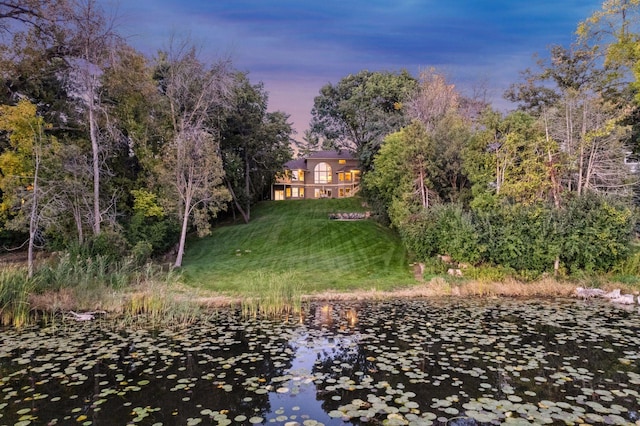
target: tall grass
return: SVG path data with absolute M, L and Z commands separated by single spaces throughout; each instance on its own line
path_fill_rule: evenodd
M 140 325 L 146 327 L 156 328 L 161 326 L 166 327 L 182 327 L 190 325 L 194 323 L 199 319 L 203 317 L 204 312 L 201 306 L 191 300 L 178 298 L 172 293 L 167 291 L 168 287 L 165 283 L 156 283 L 129 295 L 125 304 L 124 309 L 117 321 L 122 325 L 130 326 Z
M 115 289 L 123 288 L 131 284 L 137 276 L 140 269 L 133 258 L 128 257 L 118 261 L 113 261 L 108 257 L 99 255 L 94 257 L 84 258 L 71 255 L 67 253 L 58 259 L 42 266 L 36 273 L 45 289 L 58 290 L 64 287 L 82 287 L 87 288 L 105 286 Z
M 23 326 L 29 322 L 29 315 L 30 311 L 29 296 L 35 287 L 35 281 L 28 278 L 26 269 L 22 268 L 8 268 L 0 270 L 0 325 L 4 326 L 8 325 L 12 325 L 18 328 Z
M 72 310 L 79 311 L 107 311 L 123 317 L 128 321 L 145 321 L 151 324 L 167 323 L 191 323 L 200 313 L 200 308 L 187 300 L 177 298 L 172 289 L 181 277 L 172 269 L 167 270 L 153 264 L 139 265 L 131 257 L 115 262 L 104 256 L 85 258 L 65 254 L 59 258 L 40 265 L 32 279 L 27 279 L 26 269 L 8 268 L 0 270 L 0 324 L 20 327 L 36 320 L 36 316 L 30 313 L 36 312 L 51 316 Z
M 241 310 L 243 315 L 254 317 L 258 316 L 271 317 L 275 317 L 284 315 L 297 314 L 302 311 L 302 297 L 303 289 L 300 274 L 291 271 L 278 273 L 272 272 L 264 272 L 260 271 L 246 276 L 245 288 L 240 290 L 247 296 L 241 301 Z

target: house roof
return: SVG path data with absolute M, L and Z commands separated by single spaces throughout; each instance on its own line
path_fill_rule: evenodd
M 357 160 L 349 151 L 343 150 L 327 150 L 325 151 L 319 151 L 311 153 L 307 156 L 302 158 L 291 160 L 284 164 L 284 168 L 291 170 L 297 170 L 301 169 L 306 170 L 307 166 L 307 159 L 324 160 L 334 160 L 338 159 L 353 160 Z
M 319 151 L 313 152 L 305 157 L 299 158 L 294 159 L 296 160 L 287 161 L 284 165 L 285 169 L 293 170 L 306 169 L 307 167 L 307 159 L 322 160 L 355 160 L 356 158 L 348 151 L 342 149 L 338 151 L 334 150 L 328 151 Z
M 302 158 L 298 158 L 298 159 L 291 160 L 285 163 L 284 166 L 286 169 L 293 170 L 306 169 L 306 159 Z
M 311 159 L 356 159 L 349 151 L 343 150 L 328 150 L 326 151 L 320 151 L 314 152 L 308 155 L 307 158 Z

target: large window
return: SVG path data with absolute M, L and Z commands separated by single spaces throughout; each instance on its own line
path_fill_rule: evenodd
M 332 183 L 332 172 L 331 167 L 328 163 L 321 162 L 315 166 L 314 171 L 314 179 L 315 183 Z

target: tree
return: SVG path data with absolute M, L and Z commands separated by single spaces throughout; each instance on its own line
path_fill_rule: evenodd
M 581 46 L 568 49 L 554 45 L 549 62 L 539 61 L 541 72 L 536 74 L 528 70 L 525 74 L 525 82 L 514 85 L 505 94 L 508 100 L 519 102 L 521 108 L 537 117 L 544 129 L 547 149 L 547 161 L 553 181 L 554 202 L 559 206 L 561 189 L 576 192 L 580 195 L 589 190 L 619 194 L 630 193 L 632 182 L 630 171 L 625 165 L 625 145 L 629 138 L 628 127 L 624 124 L 626 112 L 619 103 L 619 99 L 611 102 L 608 95 L 614 88 L 606 70 L 598 67 L 597 49 Z M 556 142 L 560 149 L 554 152 L 550 149 Z
M 558 149 L 553 140 L 546 139 L 534 117 L 522 111 L 513 112 L 505 117 L 495 111 L 489 110 L 484 113 L 481 122 L 484 128 L 477 132 L 464 152 L 464 168 L 473 184 L 474 206 L 480 208 L 484 205 L 491 205 L 500 200 L 506 200 L 511 203 L 528 204 L 547 201 L 552 194 L 554 176 L 553 169 L 554 165 L 547 162 L 547 155 L 550 151 L 554 156 Z
M 455 85 L 449 83 L 442 73 L 437 72 L 433 67 L 421 72 L 417 92 L 407 101 L 407 114 L 414 119 L 420 121 L 429 135 L 434 141 L 434 149 L 432 155 L 432 160 L 436 166 L 431 179 L 435 190 L 442 200 L 457 201 L 466 188 L 468 183 L 462 167 L 462 151 L 470 136 L 470 129 L 471 117 L 465 116 L 473 110 L 472 105 L 478 102 L 471 100 L 467 100 L 456 90 Z
M 36 115 L 36 108 L 34 104 L 23 100 L 15 106 L 0 106 L 0 130 L 9 132 L 10 149 L 4 151 L 0 156 L 0 189 L 3 195 L 0 211 L 11 218 L 7 225 L 13 229 L 21 231 L 26 228 L 28 235 L 28 277 L 32 278 L 34 270 L 34 250 L 36 243 L 40 238 L 40 223 L 42 219 L 51 221 L 52 217 L 42 217 L 46 208 L 43 204 L 42 199 L 45 194 L 45 187 L 42 183 L 41 178 L 43 163 L 48 160 L 42 156 L 52 156 L 55 142 L 45 135 L 45 125 L 44 120 Z
M 448 83 L 443 75 L 437 72 L 433 67 L 420 73 L 418 90 L 407 103 L 407 108 L 409 116 L 422 122 L 428 132 L 432 132 L 440 121 L 446 116 L 457 111 L 459 107 L 461 98 L 454 85 Z
M 640 48 L 638 44 L 640 36 L 637 32 L 640 21 L 640 0 L 607 0 L 603 2 L 601 10 L 596 11 L 588 18 L 579 24 L 576 32 L 581 41 L 595 43 L 595 48 L 599 47 L 599 43 L 605 43 L 603 50 L 607 67 L 614 72 L 621 69 L 623 74 L 625 70 L 634 70 L 640 59 Z M 638 76 L 636 73 L 636 81 Z
M 113 24 L 99 6 L 96 0 L 77 0 L 73 14 L 69 23 L 71 36 L 69 41 L 70 55 L 68 59 L 71 66 L 70 80 L 68 81 L 70 92 L 74 95 L 86 112 L 86 117 L 89 128 L 89 139 L 91 143 L 93 181 L 92 228 L 94 235 L 100 235 L 104 212 L 100 202 L 102 167 L 104 159 L 106 139 L 111 128 L 106 125 L 101 126 L 100 116 L 106 117 L 108 113 L 101 99 L 102 75 L 110 60 L 119 38 L 113 28 Z
M 434 143 L 423 124 L 416 120 L 401 130 L 386 137 L 379 152 L 374 159 L 374 168 L 363 179 L 363 183 L 369 192 L 382 202 L 387 208 L 392 224 L 399 226 L 411 215 L 421 210 L 426 209 L 439 201 L 432 182 L 432 177 L 437 173 L 434 161 Z
M 164 141 L 171 138 L 170 131 L 167 127 L 168 110 L 166 101 L 158 90 L 157 82 L 153 78 L 153 69 L 143 55 L 129 46 L 122 45 L 113 53 L 111 62 L 104 72 L 102 78 L 102 99 L 104 104 L 108 105 L 110 126 L 118 131 L 111 132 L 115 137 L 109 144 L 109 155 L 105 156 L 103 168 L 110 171 L 103 185 L 104 193 L 118 195 L 119 215 L 136 212 L 131 203 L 132 191 L 143 189 L 159 194 L 159 187 L 155 173 L 159 164 Z
M 270 185 L 275 174 L 282 169 L 283 164 L 291 158 L 290 137 L 292 130 L 291 125 L 288 121 L 289 116 L 281 112 L 267 113 L 268 96 L 261 82 L 253 86 L 245 73 L 237 73 L 233 93 L 234 100 L 233 107 L 228 112 L 225 126 L 223 130 L 221 147 L 227 186 L 232 196 L 234 205 L 247 224 L 250 220 L 251 204 L 262 199 Z
M 2 0 L 0 3 L 0 33 L 5 32 L 10 32 L 12 23 L 21 26 L 25 26 L 32 27 L 42 32 L 47 32 L 51 30 L 51 24 L 55 24 L 64 14 L 67 8 L 68 4 L 67 0 Z
M 400 129 L 409 122 L 405 113 L 404 104 L 416 90 L 416 80 L 405 70 L 398 73 L 386 72 L 372 72 L 364 70 L 356 74 L 346 76 L 335 85 L 329 84 L 322 87 L 319 96 L 315 97 L 310 127 L 313 133 L 320 136 L 336 148 L 344 148 L 354 151 L 360 159 L 364 171 L 370 170 L 373 159 L 385 136 Z
M 165 187 L 168 199 L 180 200 L 175 206 L 181 219 L 181 230 L 175 266 L 181 267 L 189 221 L 192 217 L 200 236 L 209 233 L 209 218 L 225 207 L 225 203 L 230 200 L 229 192 L 223 185 L 224 172 L 219 151 L 220 127 L 223 117 L 223 111 L 229 108 L 233 78 L 229 62 L 220 61 L 209 67 L 205 66 L 197 57 L 195 49 L 184 43 L 180 45 L 173 45 L 169 51 L 161 56 L 158 68 L 158 77 L 170 111 L 169 117 L 172 130 L 171 140 L 166 144 L 162 154 L 161 179 L 166 183 Z

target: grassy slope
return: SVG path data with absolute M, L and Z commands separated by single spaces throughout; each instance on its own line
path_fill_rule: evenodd
M 374 289 L 387 290 L 415 283 L 408 262 L 407 255 L 398 237 L 390 230 L 370 220 L 360 221 L 336 221 L 328 219 L 328 213 L 346 211 L 362 211 L 361 202 L 358 198 L 332 200 L 306 200 L 265 202 L 254 208 L 251 223 L 216 228 L 210 237 L 189 242 L 183 265 L 184 277 L 187 284 L 226 293 L 251 292 L 251 286 L 259 285 L 262 277 L 282 277 L 295 280 L 301 285 L 304 293 L 310 293 L 331 290 Z

